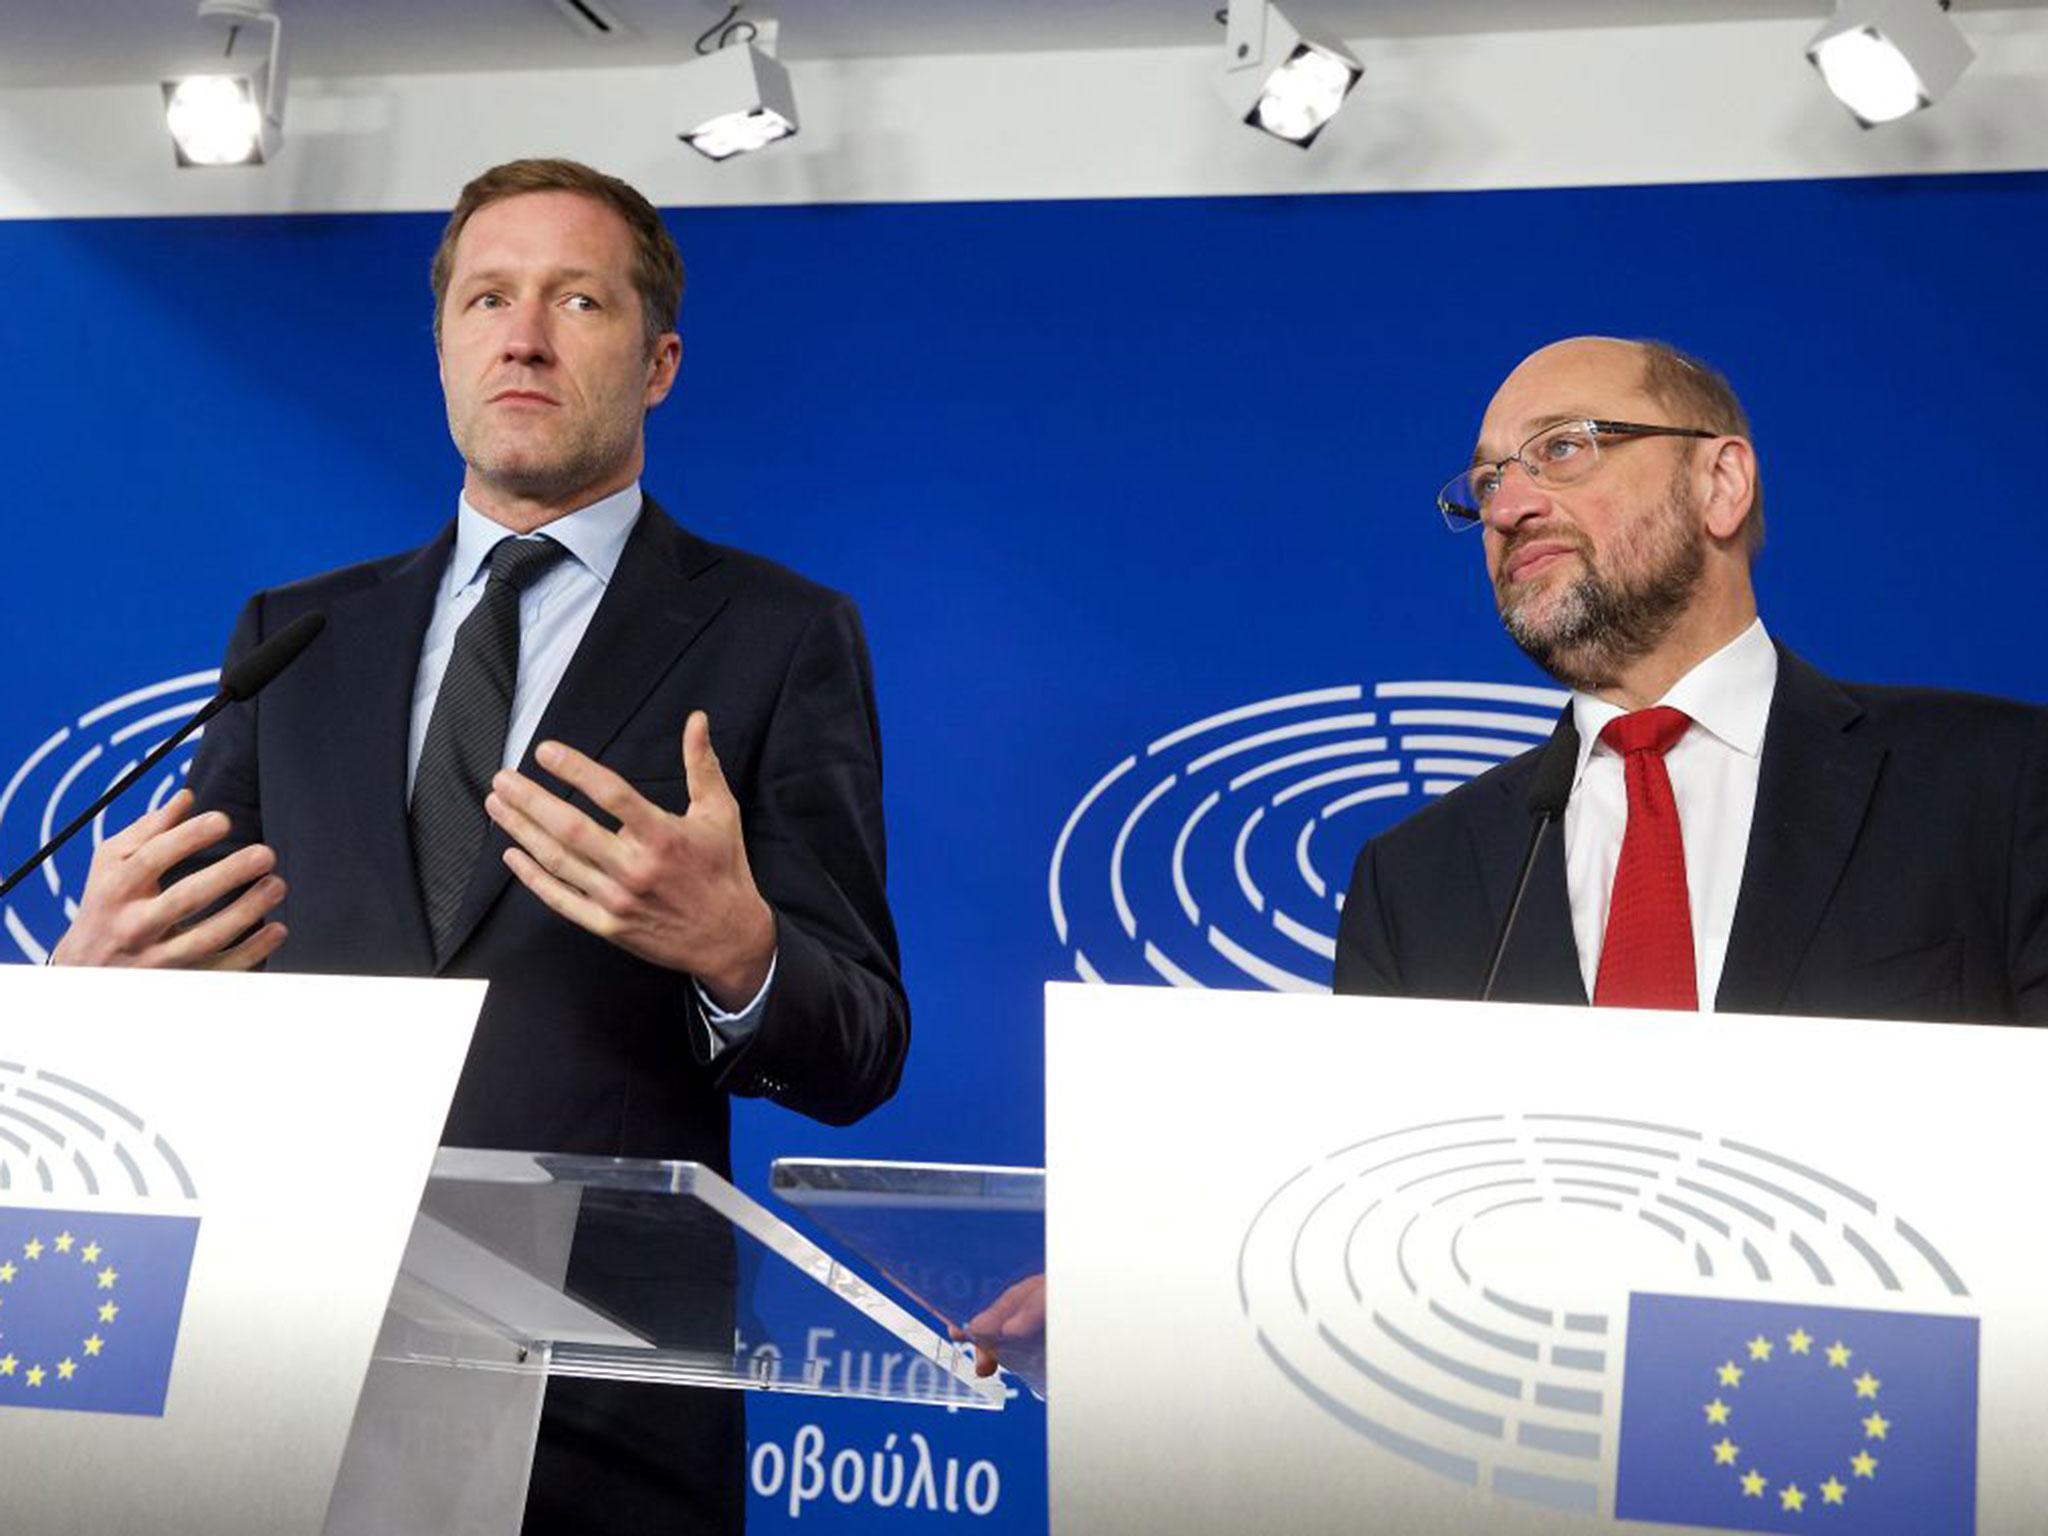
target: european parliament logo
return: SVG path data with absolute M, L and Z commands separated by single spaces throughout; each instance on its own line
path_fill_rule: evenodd
M 32 747 L 0 740 L 0 872 L 15 867 L 183 723 L 217 691 L 219 672 L 209 669 L 135 688 L 92 706 Z M 12 948 L 31 963 L 42 963 L 70 923 L 94 850 L 119 824 L 161 804 L 183 783 L 199 738 L 196 734 L 111 810 L 121 821 L 110 824 L 106 814 L 0 903 L 0 949 Z M 18 761 L 8 760 L 24 746 L 27 754 Z
M 199 1226 L 197 1189 L 186 1165 L 168 1139 L 123 1099 L 76 1078 L 28 1063 L 0 1061 L 0 1415 L 17 1410 L 61 1410 L 159 1416 L 163 1415 Z
M 1047 880 L 1054 931 L 1081 980 L 1312 992 L 1329 990 L 1338 921 L 1355 856 L 1366 841 L 1418 807 L 1548 739 L 1568 694 L 1555 688 L 1453 680 L 1411 680 L 1345 684 L 1253 700 L 1171 728 L 1123 757 L 1080 796 L 1056 837 Z
M 1598 1528 L 1623 1520 L 1747 1531 L 1829 1531 L 1862 1536 L 1965 1536 L 1975 1530 L 1979 1327 L 1966 1281 L 1926 1231 L 1854 1180 L 1783 1149 L 1710 1129 L 1566 1109 L 1468 1114 L 1379 1132 L 1333 1150 L 1294 1173 L 1263 1200 L 1240 1240 L 1237 1285 L 1242 1311 L 1268 1367 L 1371 1449 L 1488 1499 L 1513 1501 Z
M 1630 1298 L 1615 1513 L 1621 1518 L 1767 1532 L 1838 1528 L 1870 1536 L 1966 1536 L 1975 1529 L 1978 1324 L 1974 1318 L 1639 1293 Z

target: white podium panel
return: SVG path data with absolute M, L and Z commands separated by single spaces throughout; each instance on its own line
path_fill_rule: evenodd
M 39 1536 L 220 1536 L 319 1532 L 381 1321 L 484 993 L 482 982 L 0 969 L 0 1524 Z
M 1055 985 L 1048 989 L 1049 1426 L 1054 1533 L 1495 1533 L 1809 1529 L 1871 1536 L 2038 1532 L 2048 1496 L 2048 1241 L 2036 1208 L 2048 1032 L 2012 1029 Z

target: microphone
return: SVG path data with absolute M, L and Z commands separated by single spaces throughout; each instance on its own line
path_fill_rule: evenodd
M 219 695 L 201 710 L 202 718 L 209 718 L 228 702 L 245 702 L 266 686 L 298 657 L 325 628 L 325 613 L 309 612 L 292 621 L 222 673 Z
M 325 614 L 315 612 L 302 615 L 258 645 L 247 655 L 223 671 L 219 691 L 166 740 L 118 780 L 0 884 L 2 898 L 55 853 L 102 810 L 135 783 L 168 754 L 231 703 L 247 701 L 267 685 L 304 651 L 326 626 Z
M 1522 862 L 1514 892 L 1492 951 L 1479 1000 L 1490 1001 L 1504 955 L 1521 907 L 1546 833 L 1565 811 L 1575 779 L 1578 760 L 1579 734 L 1569 705 L 1542 754 L 1525 794 L 1525 807 L 1536 823 Z

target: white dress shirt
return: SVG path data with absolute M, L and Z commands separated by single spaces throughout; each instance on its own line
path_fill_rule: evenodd
M 1680 822 L 1692 923 L 1700 1010 L 1712 1012 L 1727 953 L 1755 807 L 1762 748 L 1779 660 L 1760 619 L 1692 669 L 1657 702 L 1683 711 L 1694 722 L 1665 756 Z M 1573 929 L 1588 998 L 1593 995 L 1614 878 L 1626 825 L 1626 789 L 1622 757 L 1597 739 L 1603 727 L 1627 711 L 1587 694 L 1575 693 L 1571 702 L 1580 739 L 1578 774 L 1564 820 L 1566 868 Z
M 618 564 L 643 504 L 638 481 L 619 492 L 548 523 L 541 532 L 569 552 L 519 594 L 520 646 L 513 701 L 501 767 L 515 767 L 526 754 L 543 713 L 566 672 Z M 407 786 L 409 802 L 434 705 L 451 658 L 457 630 L 479 601 L 487 584 L 489 556 L 508 531 L 463 500 L 459 500 L 454 548 L 438 589 L 419 659 L 410 727 Z M 775 972 L 772 958 L 768 976 L 752 1001 L 737 1013 L 722 1011 L 698 983 L 697 992 L 712 1030 L 714 1053 L 743 1039 L 756 1025 Z

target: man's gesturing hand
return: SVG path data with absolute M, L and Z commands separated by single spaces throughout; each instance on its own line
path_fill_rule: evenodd
M 743 842 L 739 808 L 711 748 L 707 715 L 692 712 L 682 732 L 682 758 L 691 802 L 683 815 L 672 814 L 645 799 L 616 773 L 560 742 L 545 742 L 535 751 L 538 763 L 619 821 L 616 833 L 513 770 L 500 771 L 484 806 L 514 842 L 504 857 L 513 874 L 546 905 L 565 919 L 656 964 L 693 974 L 720 1007 L 737 1011 L 751 1001 L 766 978 L 776 944 L 774 916 L 753 882 Z
M 175 867 L 221 841 L 231 831 L 228 816 L 216 811 L 188 819 L 194 798 L 188 789 L 104 841 L 94 855 L 76 919 L 51 955 L 52 964 L 248 970 L 263 962 L 281 946 L 287 934 L 283 924 L 263 921 L 287 893 L 284 881 L 273 873 L 275 854 L 266 846 L 252 844 L 165 887 L 161 881 Z M 246 885 L 239 896 L 209 916 L 199 916 Z

